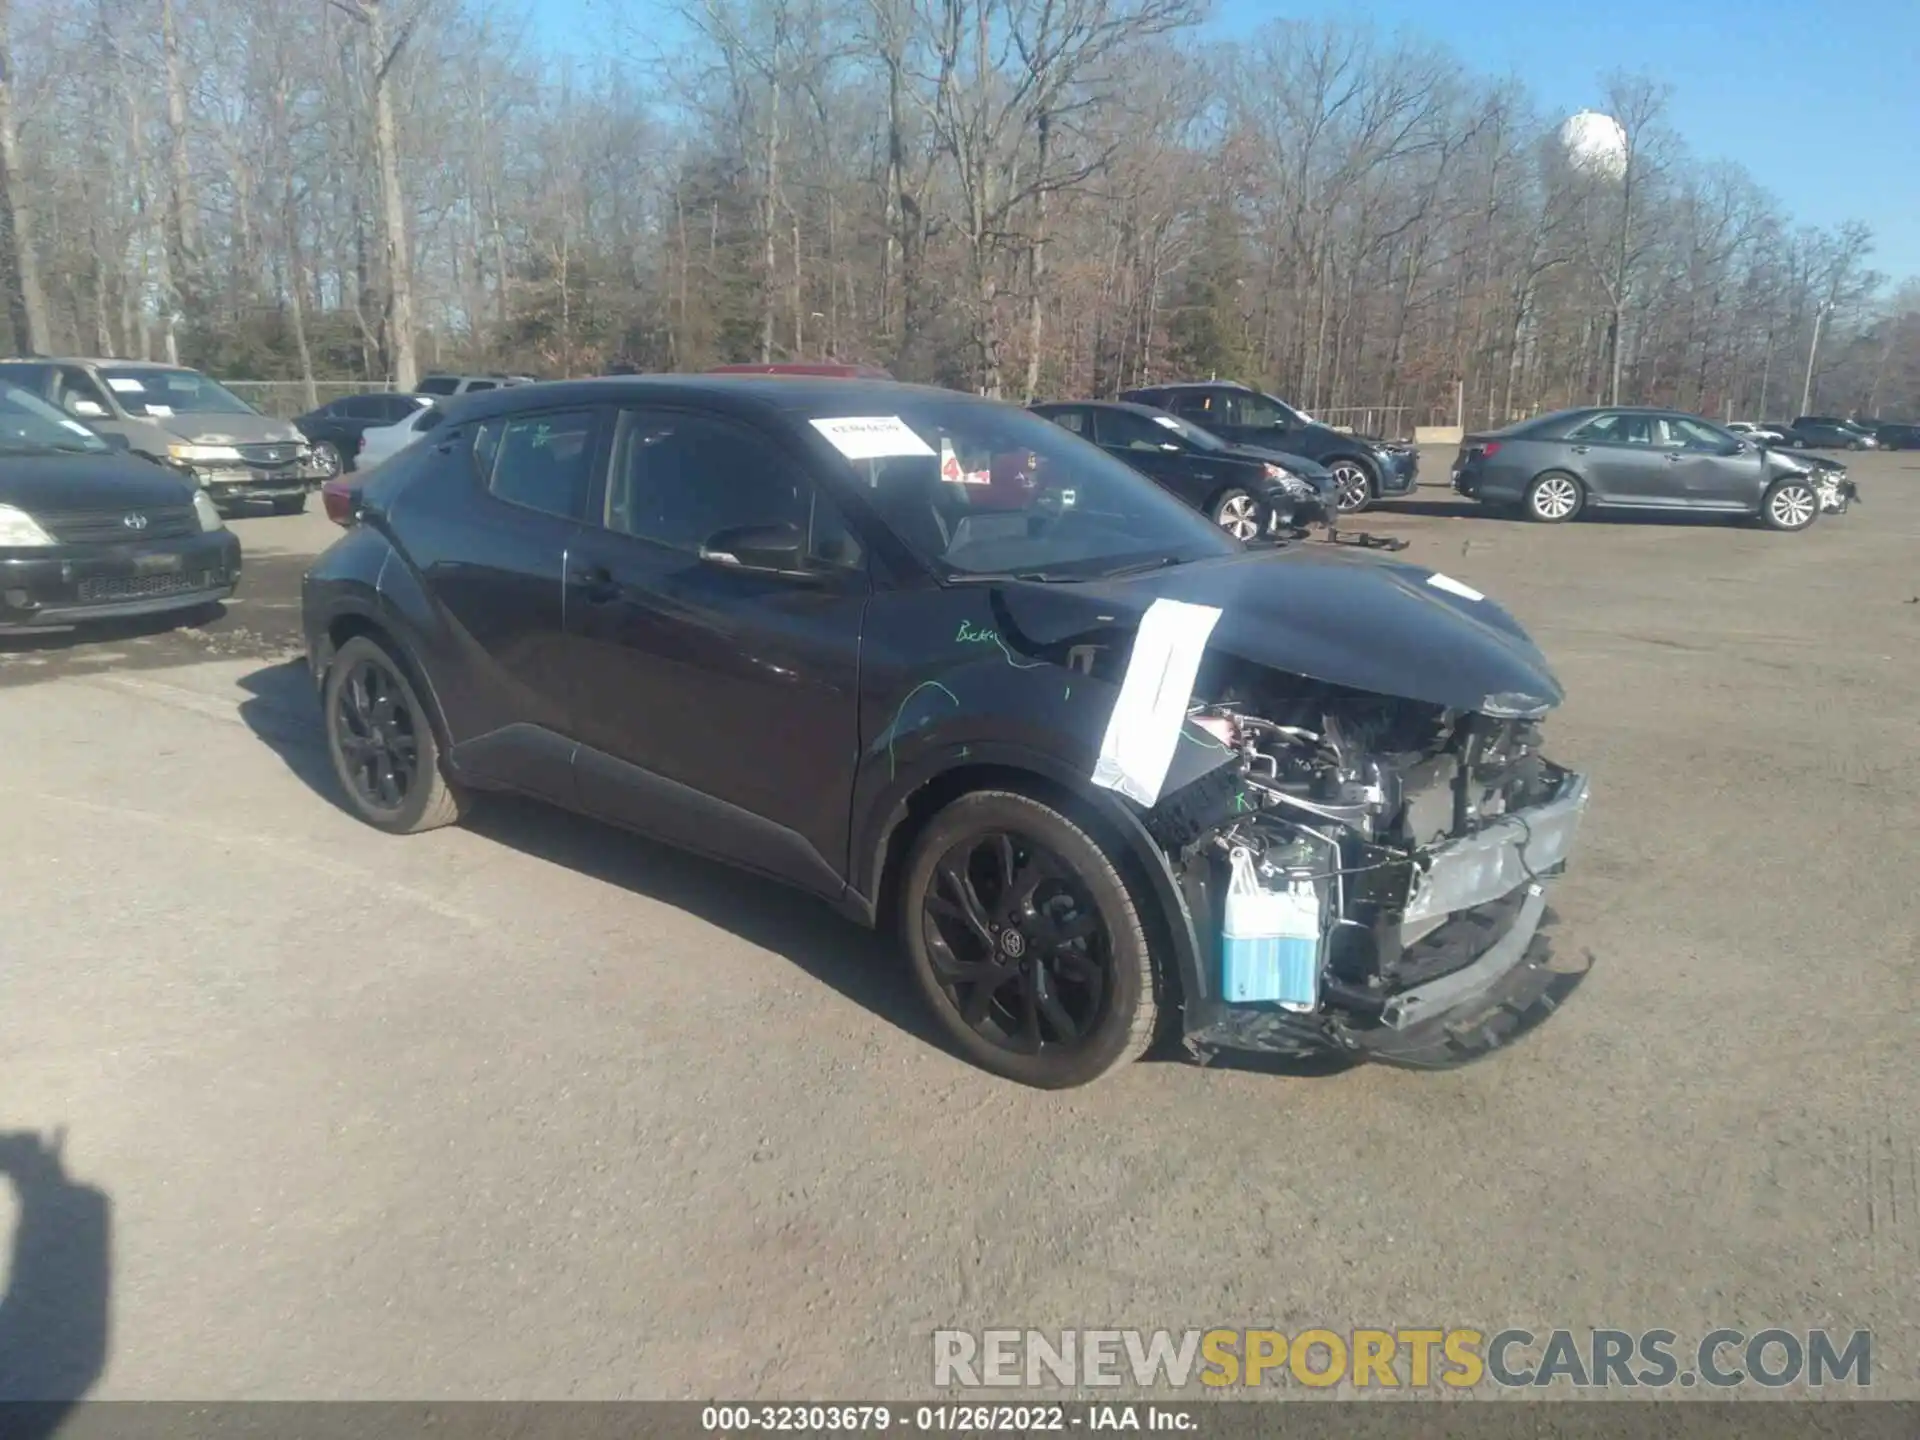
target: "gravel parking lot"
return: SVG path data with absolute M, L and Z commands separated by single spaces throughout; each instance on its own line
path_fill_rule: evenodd
M 907 1397 L 929 1390 L 934 1327 L 1453 1326 L 1873 1329 L 1875 1394 L 1920 1398 L 1919 900 L 1911 873 L 1920 807 L 1920 454 L 1860 458 L 1864 506 L 1797 537 L 1699 519 L 1536 526 L 1479 515 L 1436 487 L 1363 523 L 1412 540 L 1408 554 L 1500 598 L 1532 629 L 1567 683 L 1551 753 L 1594 776 L 1589 828 L 1558 896 L 1560 953 L 1591 952 L 1594 972 L 1559 1018 L 1512 1049 L 1458 1072 L 1301 1074 L 1150 1060 L 1091 1090 L 1046 1095 L 990 1079 L 937 1046 L 888 948 L 812 903 L 586 822 L 500 801 L 465 828 L 396 841 L 356 823 L 336 805 L 298 652 L 298 576 L 336 532 L 319 515 L 239 521 L 249 566 L 240 601 L 204 629 L 0 642 L 0 797 L 12 846 L 0 880 L 0 1134 L 65 1130 L 64 1177 L 18 1163 L 0 1217 L 20 1230 L 0 1348 L 0 1394 L 86 1386 L 98 1397 Z

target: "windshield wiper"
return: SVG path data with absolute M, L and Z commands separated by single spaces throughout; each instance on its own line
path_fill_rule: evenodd
M 1101 573 L 1101 579 L 1117 578 L 1145 573 L 1185 563 L 1184 557 L 1172 555 L 1163 555 L 1123 565 Z
M 1079 583 L 1087 577 L 1057 574 L 1041 571 L 1003 571 L 999 572 L 960 572 L 947 575 L 943 583 L 954 584 L 1002 584 L 1016 582 L 1025 582 L 1049 584 L 1060 583 Z

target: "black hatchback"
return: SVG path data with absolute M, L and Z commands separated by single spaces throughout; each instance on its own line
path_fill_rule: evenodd
M 1563 694 L 1542 654 L 1499 604 L 1455 578 L 1323 543 L 1242 544 L 1116 459 L 1028 410 L 947 391 L 881 382 L 754 376 L 664 376 L 546 383 L 456 401 L 432 436 L 370 472 L 346 531 L 306 574 L 303 617 L 332 766 L 351 809 L 390 834 L 453 823 L 482 791 L 516 791 L 626 826 L 814 894 L 862 924 L 896 926 L 918 987 L 956 1049 L 997 1074 L 1050 1088 L 1087 1082 L 1141 1054 L 1165 1026 L 1200 1058 L 1220 1050 L 1371 1055 L 1414 1065 L 1453 1064 L 1506 1042 L 1552 1012 L 1580 975 L 1547 966 L 1547 895 L 1571 851 L 1586 802 L 1586 781 L 1544 758 L 1542 727 Z
M 1075 401 L 1034 404 L 1034 412 L 1091 441 L 1151 479 L 1244 542 L 1267 533 L 1326 520 L 1335 510 L 1335 482 L 1330 473 L 1313 462 L 1232 444 L 1165 411 L 1126 402 Z
M 14 386 L 0 383 L 0 633 L 68 628 L 94 621 L 195 610 L 230 596 L 240 578 L 241 548 L 202 487 L 156 462 L 129 454 L 47 403 Z

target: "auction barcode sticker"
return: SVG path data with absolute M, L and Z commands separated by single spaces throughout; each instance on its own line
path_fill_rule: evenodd
M 846 417 L 814 418 L 810 423 L 847 458 L 855 460 L 934 455 L 935 451 L 897 416 Z

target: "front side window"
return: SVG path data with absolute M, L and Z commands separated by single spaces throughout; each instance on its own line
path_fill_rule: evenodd
M 1086 435 L 1086 411 L 1075 409 L 1048 411 L 1045 417 L 1060 427 L 1076 434 Z
M 0 454 L 18 455 L 63 453 L 98 454 L 110 450 L 108 444 L 82 423 L 37 397 L 13 385 L 0 382 Z
M 163 418 L 176 414 L 255 414 L 254 408 L 205 375 L 192 370 L 161 367 L 102 367 L 100 373 L 124 411 L 133 416 Z
M 588 409 L 496 417 L 477 427 L 474 452 L 476 467 L 489 490 L 499 499 L 522 507 L 568 519 L 583 519 L 591 486 L 596 430 L 596 414 Z M 415 430 L 429 428 L 422 422 Z
M 1194 560 L 1238 552 L 1239 543 L 1117 458 L 1062 431 L 1058 425 L 1028 411 L 963 397 L 888 396 L 886 413 L 814 415 L 808 422 L 847 473 L 854 490 L 909 549 L 943 576 L 1035 571 L 1066 579 L 1091 578 L 1133 565 Z
M 1717 453 L 1725 450 L 1731 437 L 1702 422 L 1684 416 L 1671 416 L 1664 419 L 1665 434 L 1664 441 L 1667 445 L 1694 451 Z
M 1160 452 L 1178 443 L 1174 433 L 1165 430 L 1146 417 L 1130 411 L 1116 410 L 1100 410 L 1095 412 L 1095 428 L 1098 442 L 1106 446 L 1137 451 Z
M 603 523 L 612 531 L 695 555 L 723 531 L 790 528 L 804 538 L 807 559 L 817 565 L 852 569 L 862 563 L 861 547 L 834 507 L 822 497 L 799 467 L 757 436 L 732 423 L 709 417 L 666 411 L 631 410 L 623 414 L 615 444 Z
M 1286 428 L 1290 417 L 1279 403 L 1264 395 L 1246 395 L 1239 398 L 1238 407 L 1240 415 L 1239 424 L 1252 428 Z
M 1655 439 L 1653 417 L 1637 414 L 1608 413 L 1597 416 L 1569 432 L 1569 439 L 1585 442 L 1611 444 L 1654 445 Z
M 105 419 L 111 417 L 111 408 L 99 388 L 85 372 L 76 367 L 62 366 L 56 373 L 56 390 L 55 403 L 70 415 L 83 419 Z

